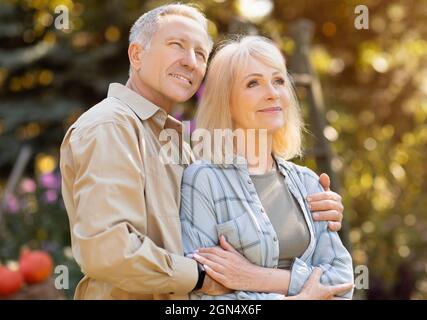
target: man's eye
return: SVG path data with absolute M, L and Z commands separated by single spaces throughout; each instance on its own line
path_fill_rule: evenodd
M 252 80 L 248 82 L 247 87 L 250 88 L 255 86 L 259 83 L 255 80 Z
M 171 42 L 170 44 L 175 46 L 176 47 L 183 48 L 183 45 L 179 42 Z
M 206 59 L 205 54 L 204 53 L 199 51 L 200 52 L 196 52 L 196 54 L 198 54 L 203 60 L 204 62 Z

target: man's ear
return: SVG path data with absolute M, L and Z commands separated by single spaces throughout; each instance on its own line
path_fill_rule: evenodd
M 141 67 L 141 62 L 143 49 L 142 45 L 135 43 L 131 43 L 128 48 L 128 55 L 130 64 L 132 68 L 138 71 Z

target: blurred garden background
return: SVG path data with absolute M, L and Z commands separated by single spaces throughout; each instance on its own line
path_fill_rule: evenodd
M 427 0 L 358 0 L 201 0 L 192 2 L 199 5 L 210 21 L 210 32 L 216 41 L 222 40 L 227 33 L 246 32 L 264 35 L 274 40 L 288 57 L 292 56 L 296 47 L 294 39 L 290 36 L 290 26 L 299 19 L 307 19 L 313 23 L 314 31 L 309 53 L 311 63 L 322 87 L 326 125 L 323 132 L 333 152 L 331 165 L 338 179 L 345 207 L 344 217 L 349 227 L 344 231 L 355 265 L 367 265 L 369 272 L 369 290 L 357 290 L 357 297 L 364 299 L 427 299 L 427 18 Z M 63 292 L 65 298 L 71 298 L 76 284 L 82 276 L 71 255 L 68 219 L 61 199 L 59 163 L 59 147 L 66 130 L 80 114 L 105 97 L 110 82 L 126 82 L 129 64 L 127 57 L 129 27 L 142 13 L 166 2 L 155 0 L 91 1 L 70 0 L 0 0 L 0 196 L 3 206 L 0 215 L 0 263 L 13 266 L 23 246 L 48 252 L 56 265 L 67 265 L 70 272 L 70 288 Z M 6 185 L 20 153 L 26 147 L 30 149 L 29 160 L 11 193 L 6 192 Z M 369 28 L 360 30 L 355 27 L 355 9 L 361 3 L 369 8 Z M 197 103 L 197 96 L 186 104 L 177 106 L 173 115 L 183 120 L 192 119 Z M 61 5 L 69 10 L 69 29 L 58 29 L 54 24 L 61 12 L 54 12 Z M 298 160 L 320 173 L 308 151 L 306 159 Z M 298 94 L 305 113 L 307 108 L 305 101 L 306 90 L 300 87 Z M 307 142 L 318 138 L 308 132 Z M 307 117 L 307 129 L 312 131 Z

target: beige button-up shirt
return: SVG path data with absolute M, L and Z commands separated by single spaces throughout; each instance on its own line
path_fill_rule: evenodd
M 164 142 L 160 142 L 159 135 L 163 128 L 181 129 L 181 123 L 167 115 L 165 111 L 123 85 L 115 83 L 109 86 L 108 97 L 84 113 L 68 130 L 61 146 L 60 168 L 62 175 L 62 192 L 70 224 L 73 255 L 85 276 L 78 285 L 75 294 L 75 299 L 188 299 L 188 294 L 195 286 L 198 278 L 197 265 L 194 260 L 184 257 L 179 216 L 180 190 L 183 168 L 180 164 L 162 164 L 158 154 Z

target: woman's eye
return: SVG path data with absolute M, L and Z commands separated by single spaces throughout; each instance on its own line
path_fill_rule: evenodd
M 283 78 L 279 78 L 275 80 L 275 84 L 282 85 L 286 84 L 285 83 L 285 80 Z
M 247 87 L 249 88 L 254 87 L 257 83 L 257 81 L 255 80 L 250 80 L 252 81 L 248 82 Z

